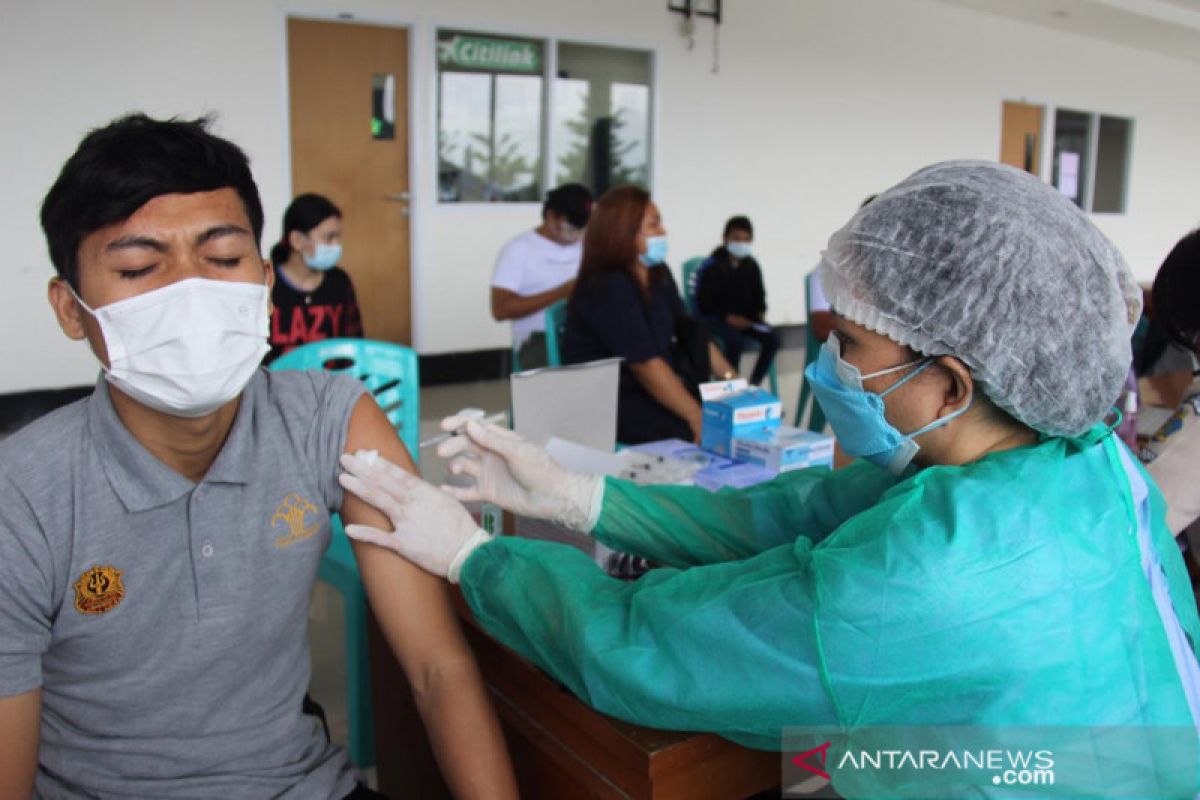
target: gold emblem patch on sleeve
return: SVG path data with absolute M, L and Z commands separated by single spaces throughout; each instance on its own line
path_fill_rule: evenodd
M 98 615 L 108 612 L 119 604 L 126 595 L 122 580 L 122 571 L 110 566 L 95 566 L 83 573 L 74 585 L 75 593 L 74 605 L 78 611 L 85 614 Z

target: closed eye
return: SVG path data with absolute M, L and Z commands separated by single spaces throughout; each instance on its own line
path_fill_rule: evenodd
M 124 269 L 117 271 L 121 279 L 135 279 L 144 276 L 154 269 L 154 264 L 143 268 L 131 269 Z
M 238 266 L 241 262 L 243 258 L 239 257 L 225 258 L 209 258 L 209 261 L 219 266 L 229 268 Z

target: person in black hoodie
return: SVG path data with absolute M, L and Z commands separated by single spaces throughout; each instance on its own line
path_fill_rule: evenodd
M 734 216 L 726 222 L 722 243 L 701 266 L 697 288 L 697 311 L 708 323 L 710 332 L 721 338 L 723 354 L 736 369 L 744 346 L 743 336 L 758 340 L 761 349 L 750 378 L 751 384 L 760 384 L 780 346 L 779 334 L 763 320 L 766 309 L 765 292 L 760 267 L 752 255 L 753 226 L 746 216 Z

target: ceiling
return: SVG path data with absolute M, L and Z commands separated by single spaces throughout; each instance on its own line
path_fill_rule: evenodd
M 1159 53 L 1167 56 L 1200 62 L 1200 0 L 940 0 L 947 4 L 1000 16 L 1056 30 Z

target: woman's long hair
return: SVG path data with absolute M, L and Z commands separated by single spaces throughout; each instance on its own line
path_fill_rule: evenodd
M 307 235 L 310 231 L 330 217 L 342 217 L 340 209 L 324 196 L 307 192 L 295 198 L 285 212 L 283 219 L 283 229 L 280 241 L 272 247 L 270 255 L 272 264 L 279 267 L 290 257 L 292 250 L 289 241 L 289 234 L 294 231 Z
M 608 273 L 626 273 L 637 285 L 637 265 L 638 259 L 637 238 L 647 208 L 650 202 L 650 193 L 638 187 L 627 185 L 608 190 L 595 202 L 584 235 L 581 264 L 571 302 L 573 304 L 581 289 L 594 283 Z M 661 268 L 651 269 L 651 281 L 662 280 Z

